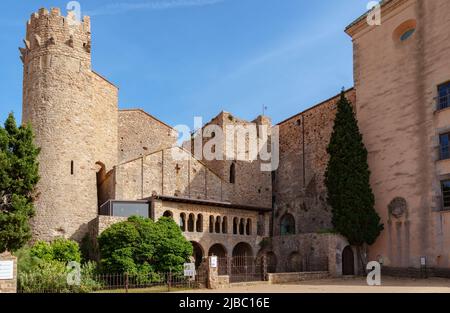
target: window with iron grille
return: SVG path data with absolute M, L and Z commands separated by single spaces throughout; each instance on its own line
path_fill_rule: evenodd
M 438 109 L 444 109 L 448 107 L 450 107 L 450 82 L 448 82 L 438 86 L 438 100 L 437 98 L 438 105 Z
M 450 133 L 445 133 L 447 134 L 441 134 L 440 137 L 440 158 L 441 160 L 450 159 L 450 151 L 449 147 L 450 143 Z
M 450 210 L 450 180 L 446 180 L 441 182 L 442 190 L 442 194 L 443 210 Z

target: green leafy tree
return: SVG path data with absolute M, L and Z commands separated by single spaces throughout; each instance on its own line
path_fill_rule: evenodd
M 27 242 L 31 239 L 31 230 L 29 224 L 29 219 L 34 215 L 33 200 L 35 187 L 39 179 L 37 158 L 40 150 L 33 144 L 34 136 L 30 125 L 25 125 L 18 127 L 13 114 L 11 113 L 5 122 L 4 127 L 0 127 L 0 253 L 8 250 L 13 252 L 19 249 Z
M 367 160 L 368 152 L 364 145 L 362 135 L 359 130 L 357 121 L 351 104 L 342 92 L 341 97 L 337 105 L 337 112 L 332 135 L 328 148 L 329 160 L 325 176 L 325 184 L 328 190 L 328 202 L 332 209 L 332 221 L 336 230 L 348 239 L 349 243 L 357 247 L 358 256 L 364 269 L 366 261 L 363 259 L 361 251 L 364 246 L 373 244 L 383 229 L 380 218 L 374 208 L 375 200 L 370 184 L 370 172 Z
M 162 218 L 156 222 L 150 219 L 139 217 L 130 217 L 127 221 L 115 224 L 108 228 L 99 236 L 98 240 L 101 257 L 100 263 L 102 271 L 108 273 L 117 273 L 144 274 L 169 271 L 181 271 L 183 263 L 187 261 L 192 254 L 192 246 L 190 242 L 186 240 L 177 224 L 170 218 Z

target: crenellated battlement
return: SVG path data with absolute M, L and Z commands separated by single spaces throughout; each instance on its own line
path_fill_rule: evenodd
M 50 11 L 45 8 L 41 8 L 36 12 L 32 13 L 30 18 L 27 23 L 27 29 L 31 28 L 35 28 L 38 26 L 43 26 L 42 23 L 43 21 L 45 26 L 50 26 L 55 25 L 60 27 L 63 26 L 81 27 L 82 30 L 87 33 L 90 33 L 90 16 L 84 16 L 80 21 L 76 21 L 76 16 L 73 11 L 69 11 L 66 16 L 62 15 L 60 8 L 51 8 Z
M 66 16 L 62 15 L 60 8 L 51 8 L 49 12 L 46 8 L 42 8 L 33 13 L 27 23 L 26 34 L 24 41 L 25 47 L 19 48 L 23 63 L 27 57 L 35 52 L 40 53 L 43 49 L 48 50 L 57 49 L 64 50 L 65 54 L 90 54 L 91 50 L 91 40 L 90 17 L 85 16 L 79 22 L 76 15 L 73 11 L 69 11 Z

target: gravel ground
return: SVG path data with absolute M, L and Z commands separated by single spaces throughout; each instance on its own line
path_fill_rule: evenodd
M 285 284 L 273 285 L 262 283 L 258 283 L 247 285 L 234 285 L 229 288 L 217 290 L 207 290 L 185 291 L 188 293 L 282 293 L 450 293 L 450 279 L 445 279 L 433 278 L 420 280 L 416 279 L 383 277 L 381 286 L 368 286 L 365 279 L 360 277 L 356 278 L 332 279 Z

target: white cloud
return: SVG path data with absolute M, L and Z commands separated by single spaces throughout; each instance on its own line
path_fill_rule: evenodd
M 200 7 L 212 5 L 224 2 L 225 0 L 155 0 L 149 0 L 151 1 L 134 3 L 132 2 L 121 2 L 109 4 L 99 8 L 90 11 L 82 12 L 85 14 L 90 16 L 107 15 L 115 15 L 120 14 L 131 11 L 144 10 L 163 10 L 180 8 L 189 7 Z

